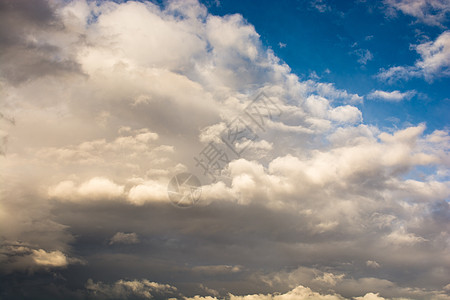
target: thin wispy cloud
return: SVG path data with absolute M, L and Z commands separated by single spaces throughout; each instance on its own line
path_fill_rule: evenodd
M 411 91 L 401 92 L 397 90 L 388 92 L 386 91 L 376 90 L 367 95 L 368 100 L 369 99 L 376 99 L 393 102 L 398 102 L 404 100 L 409 100 L 416 95 L 416 91 Z
M 449 15 L 450 11 L 450 1 L 446 0 L 384 0 L 384 4 L 388 7 L 388 12 L 391 16 L 395 16 L 397 11 L 415 18 L 419 21 L 428 25 L 435 26 L 443 26 L 443 23 L 448 20 Z

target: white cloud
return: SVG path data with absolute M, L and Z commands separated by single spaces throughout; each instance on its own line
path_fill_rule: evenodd
M 363 97 L 358 95 L 359 94 L 354 94 L 350 93 L 345 90 L 337 89 L 332 83 L 328 83 L 318 82 L 312 80 L 308 80 L 304 83 L 306 83 L 306 88 L 308 92 L 312 93 L 316 93 L 320 96 L 327 98 L 331 100 L 340 100 L 349 103 L 360 103 L 363 101 Z
M 450 76 L 450 31 L 445 31 L 437 37 L 435 41 L 431 41 L 420 44 L 413 47 L 421 57 L 420 59 L 416 61 L 414 66 L 395 66 L 386 70 L 382 69 L 377 76 L 381 80 L 386 81 L 391 83 L 398 80 L 405 80 L 416 77 L 423 77 L 426 81 L 431 81 L 439 77 L 445 77 Z
M 340 106 L 332 109 L 329 113 L 330 119 L 342 123 L 348 123 L 350 124 L 354 123 L 358 123 L 362 121 L 362 115 L 361 111 L 357 108 L 353 106 L 347 105 L 343 106 Z
M 386 299 L 382 297 L 381 298 L 377 292 L 377 294 L 371 293 L 366 294 L 365 296 L 361 297 L 357 297 L 354 299 L 359 300 L 384 300 Z
M 367 49 L 357 49 L 351 52 L 351 53 L 357 56 L 358 58 L 358 63 L 362 65 L 366 65 L 368 61 L 369 61 L 373 59 L 373 54 Z
M 95 177 L 88 181 L 81 184 L 77 190 L 81 197 L 97 199 L 105 198 L 108 199 L 120 197 L 124 191 L 124 186 L 118 185 L 106 178 L 99 177 Z
M 407 100 L 411 99 L 416 93 L 417 92 L 413 90 L 411 91 L 401 92 L 397 90 L 389 92 L 386 91 L 376 90 L 367 95 L 368 100 L 369 99 L 381 99 L 390 102 L 399 102 L 406 99 Z
M 298 286 L 293 289 L 283 294 L 253 294 L 241 296 L 236 296 L 232 294 L 228 295 L 230 300 L 346 300 L 342 296 L 335 294 L 331 294 L 327 295 L 318 293 L 313 291 L 309 288 L 302 286 Z M 191 298 L 184 298 L 187 300 L 217 300 L 223 298 L 219 298 L 207 296 L 207 297 L 196 296 Z
M 46 267 L 64 267 L 68 265 L 68 260 L 64 254 L 60 251 L 57 250 L 55 251 L 46 252 L 45 250 L 41 249 L 37 250 L 32 250 L 32 255 L 31 255 L 35 263 L 38 265 Z
M 14 242 L 3 240 L 0 249 L 0 262 L 3 267 L 0 273 L 3 274 L 9 274 L 17 271 L 26 272 L 31 274 L 37 271 L 54 271 L 58 269 L 65 268 L 71 264 L 85 264 L 84 260 L 72 257 L 68 252 L 60 250 L 48 250 L 18 241 Z
M 441 26 L 447 20 L 447 16 L 450 11 L 450 2 L 447 0 L 384 0 L 384 3 L 392 10 L 387 12 L 392 16 L 394 12 L 393 9 L 398 10 L 405 14 L 412 16 L 418 19 L 419 21 L 429 25 L 437 26 Z
M 77 187 L 74 182 L 69 180 L 60 182 L 56 186 L 50 187 L 48 192 L 49 196 L 61 199 L 62 200 L 70 200 L 74 199 L 82 201 L 89 200 L 115 199 L 121 197 L 124 192 L 124 185 L 118 185 L 110 180 L 106 178 L 102 177 L 95 177 L 83 183 Z
M 132 203 L 137 205 L 141 205 L 147 202 L 168 202 L 167 187 L 168 186 L 156 181 L 149 180 L 135 186 L 130 189 L 128 193 L 128 200 Z
M 450 76 L 450 31 L 446 31 L 439 35 L 436 40 L 417 45 L 415 49 L 421 55 L 421 60 L 416 62 L 416 66 L 422 70 L 424 74 L 425 78 L 431 78 L 437 74 L 441 74 L 441 76 Z M 450 8 L 450 1 L 449 6 Z

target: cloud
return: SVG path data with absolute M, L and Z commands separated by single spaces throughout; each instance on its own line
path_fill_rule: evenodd
M 54 13 L 55 6 L 44 0 L 40 1 L 36 1 L 31 4 L 24 1 L 2 1 L 0 13 L 0 22 L 2 41 L 0 44 L 0 62 L 2 66 L 2 79 L 14 84 L 24 83 L 28 80 L 48 75 L 53 76 L 62 76 L 81 75 L 80 68 L 75 58 L 69 48 L 76 40 L 71 39 L 64 30 L 61 30 L 62 24 L 58 18 Z
M 49 250 L 41 249 L 31 245 L 19 241 L 14 242 L 3 240 L 0 249 L 0 261 L 3 266 L 1 273 L 6 274 L 10 274 L 18 271 L 21 272 L 26 272 L 30 274 L 41 271 L 53 271 L 66 268 L 72 264 L 85 264 L 83 260 L 77 258 L 71 257 L 66 253 L 60 250 Z
M 386 299 L 382 297 L 381 298 L 377 292 L 377 294 L 371 293 L 366 294 L 364 297 L 357 297 L 354 299 L 359 300 L 384 300 Z
M 428 25 L 435 26 L 442 26 L 447 20 L 450 10 L 449 6 L 450 2 L 447 0 L 385 0 L 384 3 L 390 10 L 388 10 L 388 14 L 392 16 L 395 15 L 395 10 L 401 11 L 404 14 L 414 17 L 419 21 Z
M 373 58 L 373 54 L 367 49 L 357 49 L 351 52 L 351 53 L 357 56 L 358 58 L 357 62 L 362 65 L 366 65 L 368 61 L 372 60 Z
M 328 12 L 331 11 L 331 7 L 327 4 L 325 0 L 312 0 L 310 3 L 311 7 L 322 13 Z
M 95 282 L 91 279 L 89 279 L 86 284 L 86 288 L 88 291 L 88 297 L 95 299 L 126 299 L 131 298 L 136 299 L 159 299 L 161 296 L 166 297 L 176 297 L 178 293 L 176 288 L 168 284 L 155 283 L 145 279 L 141 280 L 119 280 L 112 284 L 107 284 L 100 282 Z
M 95 177 L 85 182 L 76 188 L 74 181 L 63 181 L 59 183 L 55 186 L 49 189 L 49 196 L 62 199 L 72 199 L 76 198 L 80 200 L 93 200 L 112 199 L 120 197 L 124 192 L 124 187 L 116 184 L 110 180 L 106 178 L 100 177 Z
M 253 294 L 242 296 L 237 296 L 230 294 L 229 297 L 230 300 L 244 300 L 248 299 L 257 300 L 287 300 L 291 299 L 302 300 L 307 300 L 311 299 L 320 300 L 345 300 L 342 296 L 334 294 L 326 295 L 315 292 L 308 288 L 303 286 L 299 286 L 283 294 Z M 191 298 L 192 297 L 184 298 L 187 300 L 215 300 L 222 299 L 224 298 L 209 297 L 211 296 L 205 297 L 196 296 Z
M 367 95 L 368 100 L 369 99 L 381 99 L 385 101 L 392 102 L 399 102 L 406 99 L 407 100 L 411 99 L 416 93 L 417 92 L 413 90 L 411 91 L 401 92 L 397 90 L 390 92 L 378 90 L 376 90 Z
M 36 264 L 43 266 L 56 267 L 63 267 L 67 266 L 68 262 L 68 261 L 65 255 L 60 251 L 55 251 L 47 252 L 42 249 L 38 249 L 40 250 L 32 250 L 32 257 Z
M 371 268 L 379 268 L 380 266 L 380 264 L 375 261 L 370 260 L 369 259 L 366 263 L 367 266 Z
M 413 47 L 420 56 L 421 58 L 415 62 L 415 66 L 395 66 L 386 70 L 382 69 L 377 76 L 378 79 L 391 83 L 400 80 L 407 80 L 416 77 L 422 77 L 426 80 L 431 82 L 436 78 L 450 76 L 450 31 L 445 31 L 437 37 L 435 41 L 431 41 L 420 44 Z
M 351 104 L 360 103 L 363 101 L 363 97 L 356 94 L 349 93 L 348 91 L 335 88 L 334 84 L 330 83 L 316 82 L 312 80 L 306 81 L 307 87 L 307 91 L 311 93 L 316 93 L 320 96 L 324 97 L 331 100 L 340 100 Z
M 196 272 L 207 274 L 211 274 L 232 273 L 240 272 L 242 268 L 242 266 L 238 266 L 220 265 L 212 265 L 210 266 L 197 266 L 192 269 L 195 273 Z
M 149 2 L 90 2 L 82 1 L 45 2 L 40 11 L 38 4 L 16 1 L 7 19 L 0 18 L 12 31 L 2 30 L 2 73 L 0 94 L 5 116 L 14 116 L 15 125 L 2 127 L 1 138 L 8 136 L 8 153 L 1 157 L 0 222 L 2 241 L 12 241 L 1 247 L 0 259 L 5 272 L 0 281 L 0 290 L 20 298 L 29 298 L 26 293 L 53 299 L 82 298 L 152 298 L 211 297 L 255 299 L 349 299 L 377 293 L 383 297 L 409 297 L 413 299 L 446 298 L 441 288 L 448 284 L 447 257 L 448 226 L 450 185 L 446 171 L 450 165 L 448 131 L 441 129 L 427 133 L 425 124 L 412 124 L 400 129 L 384 128 L 364 124 L 362 112 L 354 105 L 362 103 L 364 97 L 318 79 L 302 81 L 271 50 L 264 47 L 254 26 L 238 14 L 217 17 L 196 1 L 170 1 L 160 6 Z M 245 118 L 248 105 L 262 92 L 280 109 L 272 118 L 261 115 L 263 128 L 245 119 L 259 137 L 238 157 L 219 136 L 236 117 Z M 181 172 L 192 172 L 203 182 L 200 205 L 182 210 L 170 204 L 166 190 L 171 177 Z M 229 161 L 220 170 L 221 177 L 214 183 L 193 160 L 211 141 L 229 154 Z M 415 47 L 422 57 L 414 68 L 438 72 L 432 65 L 444 66 L 440 41 Z M 78 254 L 85 263 L 74 267 Z M 415 176 L 422 169 L 427 170 L 425 176 Z
M 136 233 L 129 233 L 117 232 L 110 240 L 109 244 L 111 245 L 116 244 L 136 244 L 140 242 Z

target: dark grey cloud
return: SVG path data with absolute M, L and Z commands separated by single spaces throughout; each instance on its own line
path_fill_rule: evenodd
M 65 30 L 64 25 L 49 2 L 44 0 L 30 1 L 18 0 L 20 1 L 2 0 L 0 6 L 0 76 L 5 80 L 11 83 L 16 84 L 35 78 L 48 75 L 55 76 L 61 76 L 73 73 L 80 73 L 79 65 L 70 57 L 65 54 L 59 46 L 53 44 L 49 39 L 49 34 L 54 33 L 63 33 Z

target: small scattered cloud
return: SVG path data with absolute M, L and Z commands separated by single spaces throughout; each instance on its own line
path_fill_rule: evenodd
M 370 260 L 366 261 L 366 266 L 372 268 L 377 269 L 375 268 L 380 268 L 380 264 L 378 262 Z
M 231 265 L 208 265 L 204 266 L 196 266 L 192 268 L 192 271 L 198 273 L 210 275 L 223 274 L 236 273 L 241 271 L 242 270 L 242 266 L 238 265 L 233 266 Z
M 310 3 L 311 7 L 322 13 L 328 12 L 331 11 L 331 8 L 325 0 L 312 0 Z
M 118 244 L 136 244 L 140 242 L 136 233 L 131 233 L 117 232 L 110 240 L 109 245 Z
M 373 54 L 367 49 L 356 49 L 350 53 L 358 57 L 357 62 L 362 65 L 366 65 L 368 61 L 372 60 L 373 58 Z
M 2 240 L 2 244 L 0 247 L 0 262 L 2 265 L 2 269 L 0 273 L 5 273 L 7 274 L 16 271 L 26 271 L 32 273 L 39 270 L 43 270 L 50 271 L 56 269 L 66 268 L 69 264 L 75 264 L 79 263 L 84 264 L 84 261 L 70 256 L 67 252 L 60 250 L 51 250 L 45 249 L 18 241 L 13 242 Z
M 367 99 L 378 99 L 390 102 L 399 102 L 403 100 L 409 100 L 417 94 L 418 93 L 414 90 L 403 92 L 396 90 L 389 92 L 380 90 L 376 90 L 371 92 L 371 93 L 367 95 Z

